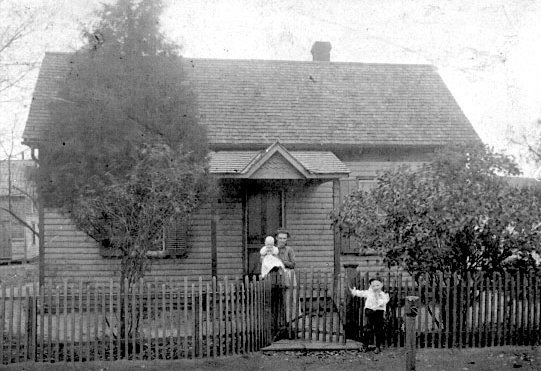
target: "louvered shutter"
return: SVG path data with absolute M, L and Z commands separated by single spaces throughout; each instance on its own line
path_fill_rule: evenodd
M 169 224 L 165 226 L 164 231 L 164 251 L 167 256 L 175 256 L 177 257 L 185 255 L 187 251 L 187 230 L 188 224 L 186 219 L 179 219 L 181 220 L 176 220 Z

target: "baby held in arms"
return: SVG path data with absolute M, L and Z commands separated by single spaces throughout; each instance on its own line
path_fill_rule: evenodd
M 273 244 L 275 243 L 273 236 L 268 236 L 265 240 L 265 245 L 261 248 L 260 252 L 261 268 L 261 274 L 264 279 L 271 271 L 279 269 L 284 269 L 284 265 L 281 260 L 277 257 L 279 252 L 277 247 Z

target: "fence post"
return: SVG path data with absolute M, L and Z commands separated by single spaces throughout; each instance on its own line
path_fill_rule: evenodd
M 415 326 L 417 313 L 418 309 L 416 304 L 419 299 L 419 296 L 407 296 L 405 303 L 406 307 L 405 310 L 406 342 L 406 371 L 416 370 L 415 369 L 416 337 L 416 331 Z
M 346 292 L 345 299 L 346 314 L 345 321 L 345 334 L 346 338 L 351 339 L 355 338 L 355 335 L 359 333 L 359 327 L 355 320 L 358 315 L 355 304 L 355 300 L 353 296 L 349 294 L 349 287 L 355 287 L 355 284 L 357 276 L 357 272 L 358 264 L 353 263 L 351 264 L 344 264 L 343 267 L 345 268 L 347 287 L 344 288 Z M 357 289 L 362 290 L 365 288 L 363 287 L 357 287 Z
M 28 293 L 28 287 L 27 289 L 27 295 L 26 299 L 27 303 L 26 320 L 26 333 L 27 337 L 26 341 L 28 354 L 25 360 L 26 361 L 29 359 L 35 362 L 35 358 L 33 357 L 34 351 L 33 343 L 33 339 L 35 336 L 35 330 L 32 313 L 33 313 L 34 297 L 35 293 L 32 293 L 32 298 Z

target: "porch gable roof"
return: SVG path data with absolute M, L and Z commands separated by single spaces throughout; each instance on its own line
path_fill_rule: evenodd
M 210 156 L 210 172 L 220 177 L 225 178 L 259 179 L 268 164 L 274 162 L 276 173 L 276 178 L 280 178 L 280 174 L 287 170 L 290 174 L 295 173 L 299 175 L 293 178 L 315 179 L 326 179 L 347 177 L 350 171 L 345 164 L 341 161 L 331 151 L 289 151 L 277 141 L 264 150 L 262 151 L 222 151 L 212 152 Z M 270 174 L 266 174 L 264 178 L 269 178 Z M 281 160 L 276 161 L 277 157 Z

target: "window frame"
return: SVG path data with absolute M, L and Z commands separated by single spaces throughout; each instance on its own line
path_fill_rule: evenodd
M 146 251 L 146 256 L 151 259 L 176 258 L 183 257 L 186 255 L 189 248 L 188 240 L 189 218 L 180 219 L 179 226 L 180 231 L 179 233 L 183 238 L 183 248 L 175 248 L 167 247 L 166 234 L 166 230 L 167 226 L 163 226 L 162 230 L 161 247 L 156 249 Z M 107 248 L 103 246 L 100 246 L 100 255 L 105 258 L 121 258 L 122 256 L 121 252 L 117 249 L 113 248 Z
M 161 248 L 153 250 L 148 250 L 146 253 L 147 257 L 152 258 L 173 258 L 185 256 L 187 252 L 188 248 L 188 218 L 183 218 L 185 219 L 177 220 L 171 224 L 177 223 L 178 230 L 174 232 L 177 237 L 181 235 L 183 241 L 181 243 L 183 246 L 179 248 L 168 247 L 167 234 L 167 230 L 168 226 L 164 225 L 162 229 Z

